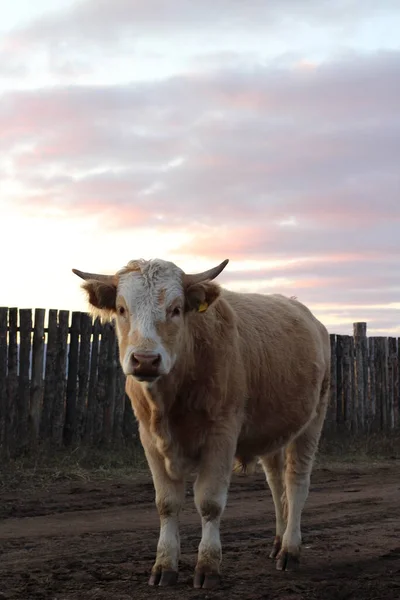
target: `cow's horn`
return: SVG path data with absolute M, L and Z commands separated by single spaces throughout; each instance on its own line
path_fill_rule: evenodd
M 208 280 L 213 280 L 221 273 L 228 263 L 230 259 L 225 259 L 222 263 L 215 267 L 201 273 L 195 274 L 184 274 L 184 282 L 186 286 L 192 285 L 198 283 Z
M 104 283 L 108 283 L 110 284 L 115 283 L 115 276 L 113 275 L 104 275 L 100 274 L 83 272 L 79 270 L 75 269 L 72 269 L 72 272 L 81 278 L 85 280 L 95 280 Z

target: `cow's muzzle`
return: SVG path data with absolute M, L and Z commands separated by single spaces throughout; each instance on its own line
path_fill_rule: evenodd
M 151 382 L 158 378 L 160 375 L 161 355 L 147 352 L 142 352 L 138 353 L 132 353 L 130 360 L 132 365 L 132 375 L 140 381 L 144 381 Z

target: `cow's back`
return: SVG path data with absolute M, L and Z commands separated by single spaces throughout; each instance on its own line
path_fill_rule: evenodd
M 280 295 L 242 294 L 223 290 L 222 297 L 232 308 L 236 315 L 241 359 L 246 375 L 246 384 L 247 392 L 245 418 L 240 439 L 238 453 L 245 459 L 264 451 L 269 451 L 287 441 L 309 422 L 318 409 L 321 387 L 328 384 L 330 365 L 330 346 L 328 332 L 304 305 L 297 301 Z

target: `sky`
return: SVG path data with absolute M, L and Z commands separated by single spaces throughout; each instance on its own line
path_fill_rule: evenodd
M 351 333 L 354 321 L 367 321 L 370 335 L 400 335 L 400 3 L 396 0 L 282 0 L 273 3 L 262 0 L 75 0 L 14 0 L 3 7 L 0 28 L 0 246 L 2 276 L 0 306 L 87 310 L 87 302 L 72 268 L 112 274 L 133 258 L 172 260 L 187 272 L 202 271 L 229 257 L 230 263 L 217 281 L 232 290 L 293 295 L 310 307 L 332 333 Z

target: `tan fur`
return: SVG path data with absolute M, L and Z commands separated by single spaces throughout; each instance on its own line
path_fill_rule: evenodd
M 157 331 L 170 350 L 176 352 L 177 359 L 172 371 L 149 388 L 144 387 L 131 376 L 127 377 L 126 390 L 139 423 L 140 437 L 151 467 L 157 497 L 162 497 L 160 518 L 162 522 L 178 515 L 183 499 L 179 482 L 184 482 L 190 472 L 196 472 L 195 502 L 202 518 L 203 534 L 196 570 L 218 572 L 220 560 L 219 521 L 225 507 L 226 495 L 235 458 L 239 465 L 253 467 L 258 457 L 267 457 L 262 463 L 270 480 L 276 482 L 274 501 L 279 502 L 280 478 L 285 480 L 282 506 L 276 505 L 278 527 L 283 515 L 287 525 L 278 562 L 286 560 L 288 553 L 297 555 L 300 545 L 300 515 L 308 490 L 309 478 L 325 415 L 329 388 L 330 360 L 330 343 L 327 331 L 305 306 L 295 299 L 277 295 L 243 294 L 220 289 L 215 283 L 200 283 L 186 290 L 186 311 L 182 333 L 178 336 L 172 334 L 171 324 L 157 324 Z M 162 568 L 176 568 L 176 549 L 166 552 L 162 538 L 153 571 Z M 280 462 L 268 461 L 268 456 L 285 451 L 286 467 Z M 210 305 L 205 312 L 195 312 L 205 298 Z M 126 342 L 123 331 L 119 341 L 122 351 Z

